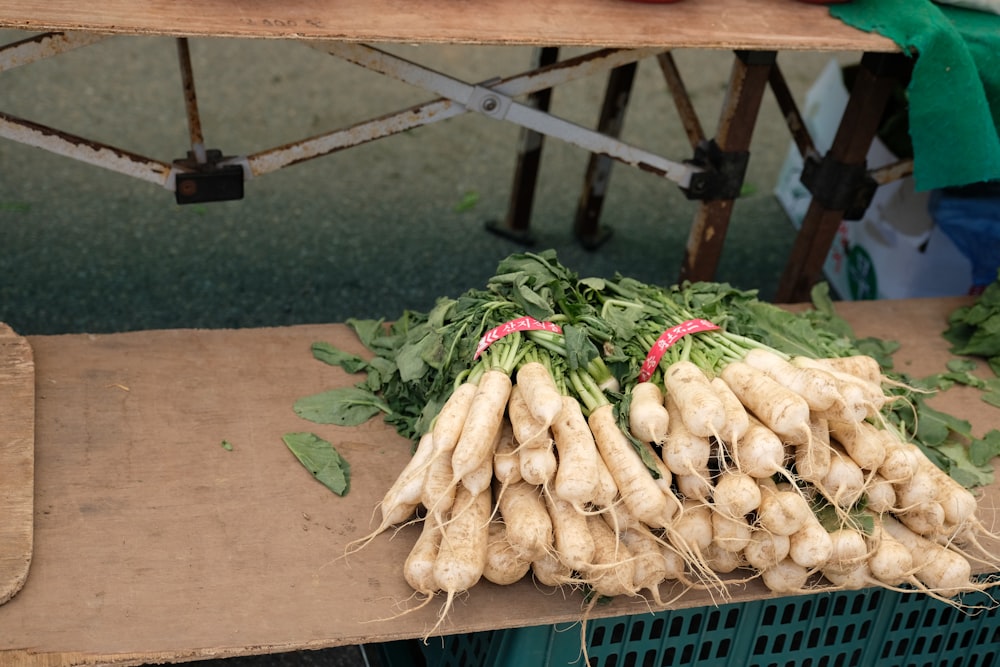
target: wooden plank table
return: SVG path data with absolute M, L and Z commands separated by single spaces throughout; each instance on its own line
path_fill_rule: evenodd
M 338 0 L 290 0 L 278 3 L 261 0 L 100 0 L 83 5 L 72 0 L 1 0 L 0 27 L 40 31 L 76 31 L 158 35 L 333 40 L 376 42 L 628 47 L 846 51 L 896 51 L 893 41 L 853 29 L 830 17 L 826 8 L 788 0 L 687 0 L 668 6 L 613 0 L 491 0 L 434 2 L 430 0 L 371 0 L 361 3 Z
M 687 172 L 672 177 L 662 161 L 631 157 L 636 149 L 610 139 L 622 151 L 606 154 L 604 138 L 617 133 L 612 119 L 603 117 L 597 133 L 578 144 L 592 153 L 594 162 L 619 160 L 676 181 L 692 199 L 701 201 L 690 231 L 679 278 L 697 280 L 714 278 L 734 203 L 740 191 L 753 130 L 763 94 L 772 86 L 801 151 L 812 149 L 800 139 L 803 129 L 773 58 L 778 51 L 858 51 L 866 54 L 856 93 L 844 116 L 843 129 L 829 151 L 835 169 L 823 169 L 840 186 L 838 174 L 862 166 L 893 82 L 906 74 L 884 64 L 902 58 L 892 40 L 855 29 L 830 16 L 826 7 L 789 0 L 688 0 L 673 4 L 651 4 L 614 0 L 498 0 L 434 2 L 430 0 L 376 0 L 360 3 L 337 0 L 294 0 L 278 3 L 261 0 L 101 0 L 84 4 L 67 0 L 0 0 L 0 28 L 45 32 L 277 39 L 332 43 L 427 43 L 517 45 L 638 49 L 676 49 L 737 50 L 728 90 L 713 137 L 693 137 L 694 159 L 684 156 L 667 162 L 676 166 L 691 162 L 707 174 L 707 183 L 687 183 Z M 185 179 L 183 189 L 176 179 L 217 166 L 204 160 L 184 163 L 152 160 L 110 147 L 97 147 L 83 137 L 69 136 L 0 114 L 0 135 L 162 185 L 181 194 L 181 203 L 202 201 L 198 188 L 208 189 L 208 180 Z M 809 287 L 821 277 L 822 265 L 847 204 L 821 198 L 805 217 L 775 297 L 784 303 L 806 300 Z M 305 141 L 307 157 L 284 150 L 228 158 L 224 165 L 230 169 L 210 197 L 241 198 L 243 179 L 334 151 L 357 138 L 349 132 Z M 538 156 L 520 155 L 507 222 L 492 230 L 517 238 L 526 238 L 537 170 L 523 166 Z M 605 238 L 597 224 L 608 167 L 591 164 L 574 229 L 584 246 L 597 245 Z M 543 123 L 549 135 L 575 141 L 590 129 Z M 204 150 L 197 120 L 190 122 L 194 155 Z M 541 146 L 539 124 L 523 130 L 536 136 L 521 144 Z M 816 187 L 841 194 L 842 189 L 823 182 Z M 685 94 L 671 85 L 675 100 Z M 609 89 L 609 100 L 623 92 Z M 490 114 L 504 106 L 493 103 Z
M 27 341 L 0 322 L 0 606 L 11 598 L 21 589 L 29 572 L 33 546 L 34 453 L 34 371 L 32 351 Z
M 346 560 L 340 558 L 348 543 L 366 534 L 376 503 L 406 461 L 409 444 L 378 420 L 353 428 L 314 425 L 295 416 L 291 405 L 300 397 L 357 380 L 312 358 L 309 344 L 320 339 L 362 354 L 364 350 L 343 324 L 237 330 L 170 330 L 101 335 L 29 336 L 36 363 L 35 549 L 31 571 L 23 590 L 0 609 L 0 664 L 13 666 L 157 663 L 368 643 L 424 636 L 437 624 L 438 604 L 401 616 L 400 605 L 412 604 L 400 567 L 416 534 L 413 528 L 380 537 Z M 956 300 L 913 300 L 838 304 L 860 334 L 901 340 L 898 367 L 918 377 L 942 370 L 950 355 L 939 333 Z M 577 620 L 583 603 L 580 594 L 553 594 L 524 581 L 508 588 L 482 582 L 460 600 L 434 633 L 445 634 Z M 340 498 L 317 483 L 283 446 L 282 434 L 310 430 L 330 440 L 352 465 L 352 489 Z M 937 397 L 937 406 L 970 421 L 978 434 L 1000 426 L 1000 413 L 961 387 Z M 997 525 L 1000 485 L 985 489 L 981 511 L 986 525 Z M 600 617 L 647 611 L 642 602 L 625 599 L 593 610 Z M 733 590 L 734 602 L 769 596 L 757 582 Z M 712 604 L 706 593 L 692 592 L 674 603 L 679 608 Z

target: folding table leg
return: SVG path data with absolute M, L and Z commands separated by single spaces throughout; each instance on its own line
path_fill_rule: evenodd
M 813 197 L 795 241 L 775 296 L 775 302 L 786 303 L 808 300 L 811 287 L 821 278 L 823 265 L 846 211 L 853 203 L 855 180 L 867 176 L 865 168 L 867 154 L 895 85 L 906 76 L 912 63 L 911 59 L 901 54 L 866 53 L 862 58 L 861 65 L 832 145 L 820 166 L 812 191 Z
M 523 127 L 520 132 L 519 147 L 511 195 L 509 202 L 507 216 L 504 222 L 488 221 L 485 226 L 491 232 L 527 245 L 534 243 L 530 231 L 531 214 L 545 135 Z M 532 68 L 537 69 L 558 62 L 559 47 L 542 47 L 534 50 Z M 553 90 L 549 88 L 531 94 L 528 98 L 528 104 L 541 111 L 548 111 Z
M 586 249 L 596 249 L 610 237 L 610 230 L 599 225 L 599 220 L 610 177 L 613 162 L 608 156 L 592 153 L 588 162 L 583 191 L 580 198 L 574 224 L 575 237 Z M 604 99 L 598 125 L 599 132 L 616 138 L 620 135 L 638 64 L 634 62 L 613 69 L 609 75 Z
M 723 181 L 715 192 L 699 192 L 694 183 L 688 191 L 688 197 L 702 200 L 690 231 L 680 275 L 681 280 L 713 280 L 717 268 L 732 211 L 733 201 L 739 195 L 752 135 L 765 89 L 777 54 L 770 51 L 741 51 L 736 53 L 716 136 L 712 142 L 708 154 L 709 158 L 717 160 L 716 171 L 722 175 Z

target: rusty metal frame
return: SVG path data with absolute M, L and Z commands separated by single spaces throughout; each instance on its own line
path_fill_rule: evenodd
M 633 63 L 658 54 L 656 49 L 601 49 L 514 75 L 476 84 L 466 83 L 381 50 L 357 43 L 302 42 L 307 45 L 381 74 L 437 94 L 437 99 L 336 130 L 246 155 L 228 156 L 207 149 L 202 131 L 188 40 L 177 38 L 177 51 L 190 140 L 188 158 L 165 162 L 0 112 L 0 137 L 8 139 L 175 190 L 179 175 L 240 167 L 246 180 L 344 149 L 472 111 L 521 126 L 525 130 L 554 137 L 661 176 L 684 187 L 698 168 L 681 162 L 675 162 L 624 143 L 604 133 L 579 126 L 515 98 L 537 94 L 574 80 Z M 45 33 L 0 48 L 0 72 L 102 41 L 111 36 L 82 33 Z

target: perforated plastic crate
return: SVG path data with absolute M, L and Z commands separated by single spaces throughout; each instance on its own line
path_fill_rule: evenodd
M 970 614 L 921 594 L 906 594 L 874 588 L 862 590 L 808 595 L 591 620 L 587 624 L 588 663 L 583 662 L 579 624 L 529 627 L 432 639 L 421 645 L 421 654 L 428 667 L 560 667 L 588 665 L 592 667 L 845 667 L 862 666 L 895 667 L 993 667 L 1000 664 L 1000 611 L 994 608 Z M 988 597 L 966 596 L 965 603 L 987 605 Z M 401 667 L 416 663 L 395 661 L 390 656 L 386 667 Z

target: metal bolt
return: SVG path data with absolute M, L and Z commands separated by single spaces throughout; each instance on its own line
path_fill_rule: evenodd
M 482 101 L 480 107 L 483 112 L 488 113 L 492 113 L 496 111 L 500 106 L 499 99 L 494 96 L 486 96 Z
M 179 185 L 178 189 L 181 195 L 189 197 L 196 195 L 198 191 L 198 185 L 196 181 L 190 180 L 183 180 Z

